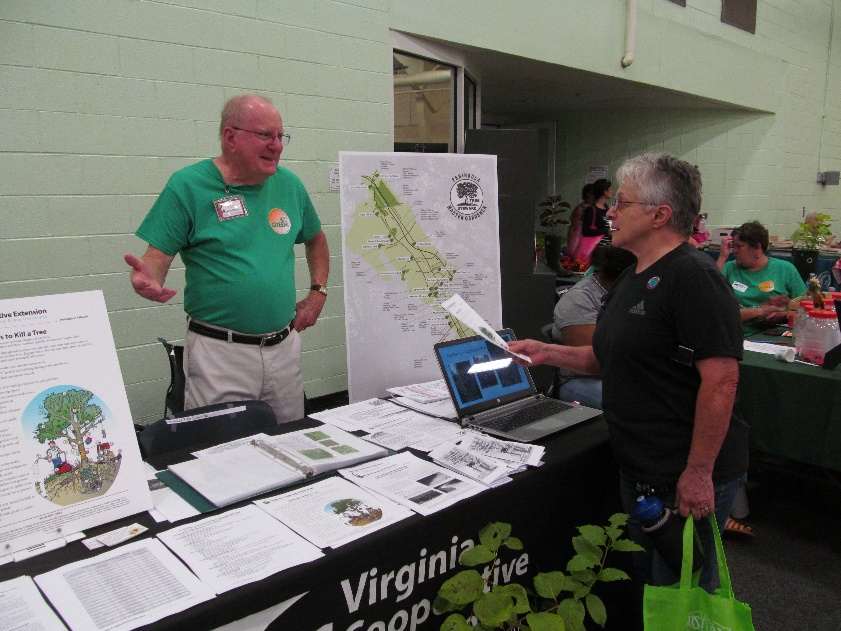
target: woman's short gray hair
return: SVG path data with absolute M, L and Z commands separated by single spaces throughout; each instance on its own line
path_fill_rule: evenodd
M 666 204 L 672 208 L 671 227 L 678 233 L 687 237 L 691 236 L 693 226 L 701 207 L 701 177 L 698 168 L 672 155 L 663 153 L 647 153 L 626 160 L 617 170 L 617 179 L 620 183 L 627 179 L 632 180 L 639 188 L 639 202 L 654 204 Z

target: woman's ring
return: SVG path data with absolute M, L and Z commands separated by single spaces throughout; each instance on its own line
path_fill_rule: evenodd
M 701 509 L 702 514 L 706 515 L 707 514 L 709 513 L 709 508 L 707 507 L 705 507 Z

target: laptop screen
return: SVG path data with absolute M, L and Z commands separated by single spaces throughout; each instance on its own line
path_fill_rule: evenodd
M 506 366 L 500 367 L 492 363 L 501 360 L 511 360 L 502 349 L 488 342 L 482 337 L 477 336 L 440 343 L 434 347 L 443 376 L 451 395 L 455 407 L 460 417 L 471 415 L 537 393 L 527 370 L 512 361 Z M 497 333 L 507 342 L 515 339 L 512 330 L 504 329 Z

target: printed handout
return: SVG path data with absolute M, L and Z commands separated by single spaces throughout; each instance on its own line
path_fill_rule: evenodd
M 35 582 L 53 606 L 73 631 L 128 631 L 151 623 L 213 598 L 215 594 L 195 576 L 160 542 L 154 539 L 146 539 L 116 548 L 89 559 L 73 563 L 35 577 Z
M 320 548 L 330 547 L 335 548 L 413 515 L 412 511 L 397 503 L 362 488 L 341 477 L 332 477 L 276 496 L 255 501 L 256 505 Z
M 495 486 L 501 483 L 512 481 L 508 476 L 511 471 L 504 463 L 466 450 L 453 444 L 444 444 L 431 451 L 429 455 L 436 462 L 488 486 Z
M 66 631 L 66 627 L 45 601 L 31 577 L 23 576 L 0 583 L 0 611 L 2 615 L 0 619 L 0 631 Z
M 59 540 L 75 533 L 150 509 L 152 505 L 102 291 L 76 293 L 0 300 L 0 444 L 0 470 L 5 483 L 0 486 L 0 549 L 12 553 Z
M 217 594 L 260 580 L 280 571 L 320 558 L 323 554 L 319 549 L 251 503 L 242 508 L 207 517 L 199 521 L 172 529 L 159 534 L 158 539 L 183 560 L 197 576 Z
M 478 335 L 495 345 L 509 352 L 507 342 L 499 336 L 487 322 L 458 294 L 454 294 L 440 305 L 444 309 L 474 331 Z M 524 355 L 520 354 L 510 353 L 517 357 L 531 363 L 531 359 Z
M 353 482 L 386 496 L 423 515 L 428 515 L 487 489 L 484 485 L 440 466 L 423 460 L 407 452 L 404 452 L 351 468 L 341 470 L 342 475 Z
M 449 393 L 443 379 L 438 379 L 429 382 L 404 386 L 388 388 L 387 391 L 391 394 L 397 396 L 406 397 L 420 403 L 431 403 L 438 401 L 449 399 Z
M 480 453 L 496 459 L 532 466 L 540 465 L 545 450 L 543 446 L 499 439 L 471 430 L 459 443 L 461 447 L 471 452 Z
M 402 411 L 400 407 L 383 399 L 374 398 L 363 401 L 308 415 L 310 418 L 339 427 L 348 431 L 369 431 L 370 424 L 378 418 Z

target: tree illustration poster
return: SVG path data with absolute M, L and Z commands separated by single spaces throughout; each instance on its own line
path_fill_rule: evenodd
M 0 554 L 13 554 L 25 548 L 72 535 L 77 532 L 149 509 L 151 503 L 102 291 L 0 300 Z

